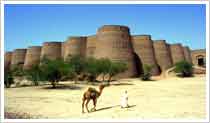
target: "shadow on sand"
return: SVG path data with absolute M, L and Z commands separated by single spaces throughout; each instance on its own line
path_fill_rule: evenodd
M 131 108 L 137 106 L 135 105 L 129 105 L 128 108 Z
M 116 106 L 111 106 L 98 109 L 95 111 L 94 112 L 105 110 L 112 109 L 110 108 L 120 107 L 120 105 L 114 105 Z M 126 108 L 131 108 L 137 106 L 135 105 L 130 105 Z
M 159 80 L 151 79 L 149 80 L 141 80 L 142 83 L 150 83 L 158 81 Z
M 96 111 L 100 111 L 109 109 L 120 106 L 121 105 L 116 105 L 114 106 L 110 106 L 98 109 L 96 109 Z
M 114 83 L 110 85 L 116 86 L 127 85 L 135 85 L 131 83 Z
M 52 86 L 43 87 L 42 89 L 49 89 L 58 90 L 62 90 L 66 89 L 69 90 L 67 89 L 73 90 L 77 90 L 82 89 L 82 87 L 74 85 L 69 85 L 59 84 L 58 86 L 57 84 L 55 88 L 52 88 Z

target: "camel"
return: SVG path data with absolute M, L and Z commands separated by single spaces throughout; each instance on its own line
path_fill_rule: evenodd
M 84 103 L 86 108 L 86 109 L 89 114 L 88 105 L 89 102 L 92 98 L 93 102 L 93 106 L 94 104 L 93 110 L 96 111 L 96 107 L 97 99 L 102 93 L 103 89 L 104 89 L 105 85 L 101 84 L 100 86 L 99 84 L 99 91 L 98 91 L 94 88 L 90 87 L 87 89 L 88 90 L 84 92 L 82 100 L 82 113 L 84 113 Z M 86 104 L 85 102 L 86 100 Z

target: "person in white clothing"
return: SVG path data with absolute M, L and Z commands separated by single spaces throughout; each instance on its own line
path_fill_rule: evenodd
M 126 89 L 121 98 L 121 108 L 128 108 L 129 107 L 128 102 L 128 94 Z

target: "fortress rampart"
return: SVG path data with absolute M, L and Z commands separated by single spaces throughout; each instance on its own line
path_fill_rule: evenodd
M 65 48 L 65 42 L 62 42 L 61 45 L 61 57 L 64 58 Z
M 190 50 L 188 46 L 187 46 L 183 47 L 183 48 L 185 60 L 191 63 L 192 63 L 192 60 Z
M 18 66 L 16 65 L 23 67 L 25 60 L 26 51 L 28 50 L 25 49 L 15 49 L 12 54 L 11 63 L 11 67 Z
M 134 51 L 137 55 L 141 61 L 142 65 L 143 64 L 153 65 L 152 74 L 155 75 L 157 75 L 161 72 L 158 70 L 157 63 L 155 57 L 153 45 L 153 41 L 151 40 L 151 36 L 149 35 L 139 35 L 135 36 L 132 36 L 132 42 L 134 50 Z
M 128 70 L 120 75 L 121 77 L 126 76 L 131 77 L 136 75 L 136 69 L 135 65 L 134 58 L 133 50 L 131 40 L 129 28 L 124 26 L 119 26 L 107 25 L 100 28 L 97 33 L 97 38 L 95 54 L 94 53 L 95 58 L 108 58 L 114 61 L 122 61 L 126 63 L 128 67 Z
M 26 53 L 25 60 L 23 68 L 26 69 L 30 69 L 32 66 L 40 63 L 40 58 L 41 50 L 41 46 L 33 46 L 28 48 Z
M 179 43 L 175 44 L 170 45 L 170 50 L 173 64 L 175 64 L 180 61 L 185 60 L 185 58 L 183 48 L 181 44 Z
M 4 64 L 4 68 L 5 70 L 10 69 L 12 57 L 12 52 L 7 52 L 5 53 Z
M 62 42 L 47 42 L 43 43 L 43 45 L 41 51 L 41 57 L 40 55 L 41 59 L 45 57 L 52 60 L 62 58 L 61 56 L 62 54 L 61 55 Z
M 155 57 L 157 61 L 157 63 L 159 66 L 161 71 L 165 71 L 171 67 L 172 67 L 173 63 L 172 65 L 172 58 L 171 58 L 169 50 L 170 50 L 168 46 L 169 45 L 167 45 L 165 40 L 155 40 L 153 43 L 155 53 Z
M 204 49 L 191 51 L 188 46 L 183 47 L 180 43 L 174 44 L 169 44 L 164 40 L 152 40 L 151 35 L 131 35 L 129 27 L 118 25 L 105 25 L 98 29 L 96 35 L 81 37 L 82 36 L 68 38 L 65 42 L 47 42 L 43 43 L 43 46 L 32 46 L 27 49 L 16 49 L 12 52 L 5 52 L 5 69 L 9 69 L 12 65 L 20 65 L 27 69 L 31 68 L 31 66 L 35 64 L 39 64 L 41 59 L 45 57 L 49 59 L 57 59 L 61 58 L 66 60 L 68 56 L 77 55 L 84 57 L 107 58 L 114 61 L 122 61 L 127 63 L 128 69 L 127 71 L 118 75 L 118 77 L 122 78 L 135 77 L 143 72 L 142 67 L 145 64 L 152 65 L 154 66 L 152 72 L 153 75 L 159 75 L 163 72 L 170 68 L 176 63 L 182 60 L 185 60 L 196 65 L 205 66 L 205 61 L 206 53 Z
M 64 57 L 63 57 L 65 61 L 69 56 L 77 55 L 81 55 L 79 56 L 85 57 L 86 53 L 86 37 L 71 37 L 65 42 L 64 47 L 65 47 L 64 50 Z
M 94 36 L 88 36 L 87 38 L 87 42 L 86 53 L 86 57 L 93 57 L 95 53 L 96 47 L 97 38 L 96 35 L 92 35 Z
M 193 50 L 191 51 L 191 55 L 192 63 L 197 66 L 204 66 L 205 68 L 206 64 L 206 53 L 205 49 L 199 49 L 197 50 Z

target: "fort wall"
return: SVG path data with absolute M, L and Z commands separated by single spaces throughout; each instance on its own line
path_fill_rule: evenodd
M 146 64 L 151 65 L 153 66 L 152 73 L 153 75 L 157 75 L 161 73 L 160 72 L 158 69 L 157 63 L 155 57 L 153 45 L 153 41 L 151 40 L 151 36 L 149 35 L 135 35 L 137 36 L 132 36 L 132 40 L 134 51 L 137 54 L 141 61 L 142 65 Z
M 28 50 L 24 49 L 15 49 L 12 54 L 11 67 L 18 65 L 19 66 L 23 67 L 25 59 L 26 51 Z
M 193 63 L 195 65 L 201 66 L 205 66 L 206 58 L 206 53 L 204 49 L 196 50 L 191 51 L 189 47 L 185 46 L 184 48 L 180 43 L 174 44 L 169 44 L 164 40 L 152 40 L 150 35 L 131 35 L 129 28 L 125 26 L 115 25 L 105 25 L 97 30 L 97 34 L 85 37 L 78 36 L 69 38 L 64 42 L 44 42 L 42 47 L 40 46 L 32 46 L 27 49 L 17 49 L 12 52 L 6 52 L 5 57 L 4 64 L 6 69 L 10 68 L 10 66 L 19 65 L 25 69 L 31 68 L 31 66 L 35 64 L 39 64 L 41 59 L 45 57 L 52 60 L 57 59 L 63 58 L 65 60 L 69 57 L 67 56 L 79 55 L 83 57 L 108 58 L 113 61 L 122 61 L 126 63 L 128 67 L 127 71 L 116 76 L 120 78 L 136 77 L 143 72 L 142 68 L 144 64 L 153 65 L 152 75 L 158 75 L 162 72 L 170 68 L 176 63 L 182 60 L 186 60 Z
M 97 40 L 95 54 L 94 56 L 97 58 L 108 58 L 112 60 L 113 61 L 122 61 L 126 63 L 128 68 L 129 69 L 125 72 L 119 75 L 119 77 L 123 77 L 124 78 L 128 77 L 132 77 L 136 75 L 136 69 L 135 65 L 134 58 L 133 50 L 131 40 L 129 28 L 125 26 L 111 25 L 106 25 L 100 28 L 99 29 L 97 33 Z M 105 50 L 102 50 L 103 49 Z
M 196 50 L 191 50 L 191 53 L 192 63 L 197 66 L 204 66 L 205 68 L 206 64 L 206 50 L 204 49 L 200 49 Z
M 170 50 L 173 64 L 175 64 L 180 61 L 185 60 L 184 52 L 181 44 L 179 43 L 175 44 L 171 44 L 170 46 Z
M 29 47 L 27 50 L 25 58 L 24 67 L 22 68 L 26 69 L 30 69 L 32 66 L 40 63 L 40 59 L 41 49 L 43 47 L 39 46 L 31 46 L 33 47 Z
M 64 58 L 65 61 L 69 56 L 79 55 L 83 57 L 85 57 L 86 51 L 86 37 L 70 37 L 65 43 Z
M 160 66 L 161 70 L 161 71 L 165 71 L 171 67 L 172 67 L 172 61 L 168 46 L 167 45 L 165 41 L 166 40 L 155 40 L 153 44 L 154 49 L 155 53 L 155 57 L 157 61 L 157 64 Z
M 44 45 L 43 46 L 41 50 L 41 59 L 45 57 L 46 58 L 51 60 L 60 59 L 61 57 L 61 47 L 62 43 L 60 42 L 46 42 L 42 44 Z
M 183 48 L 185 59 L 187 62 L 192 63 L 192 60 L 190 50 L 188 46 L 187 46 L 183 47 Z
M 4 56 L 4 69 L 6 70 L 10 69 L 10 67 L 12 59 L 12 52 L 6 52 Z
M 61 55 L 62 59 L 64 59 L 65 47 L 65 42 L 62 42 L 61 45 Z
M 95 53 L 96 47 L 97 38 L 96 35 L 92 35 L 94 36 L 88 36 L 87 39 L 87 44 L 86 53 L 86 57 L 94 57 Z

